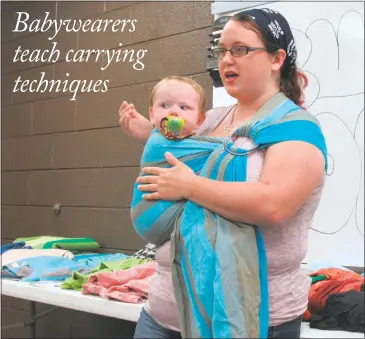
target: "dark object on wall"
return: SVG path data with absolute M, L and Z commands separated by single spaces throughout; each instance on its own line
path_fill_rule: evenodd
M 222 16 L 214 21 L 213 32 L 209 34 L 210 38 L 211 38 L 210 43 L 211 44 L 208 50 L 209 53 L 206 68 L 210 75 L 213 81 L 213 86 L 217 88 L 218 87 L 223 87 L 223 84 L 219 74 L 218 67 L 218 59 L 213 58 L 211 53 L 212 49 L 218 45 L 221 32 L 228 20 L 229 20 L 230 16 Z
M 214 21 L 214 30 L 216 31 L 221 30 L 223 29 L 225 25 L 231 17 L 232 16 L 223 16 L 219 18 Z

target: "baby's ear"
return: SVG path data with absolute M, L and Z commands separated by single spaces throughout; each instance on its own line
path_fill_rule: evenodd
M 203 115 L 201 115 L 198 121 L 197 126 L 198 127 L 200 127 L 203 122 L 204 122 L 205 118 L 205 116 Z
M 151 123 L 153 119 L 153 116 L 152 107 L 149 107 L 149 116 Z

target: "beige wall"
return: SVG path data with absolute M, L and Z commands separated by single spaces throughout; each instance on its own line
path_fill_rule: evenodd
M 144 245 L 132 228 L 129 213 L 133 183 L 137 175 L 142 146 L 121 132 L 118 122 L 118 108 L 123 99 L 133 102 L 141 113 L 147 114 L 149 91 L 158 80 L 167 75 L 191 75 L 203 85 L 207 92 L 211 106 L 212 82 L 205 68 L 206 54 L 211 27 L 210 2 L 63 2 L 12 2 L 2 3 L 2 186 L 2 241 L 9 242 L 20 236 L 45 235 L 60 235 L 70 237 L 87 236 L 95 238 L 101 245 L 104 251 L 124 251 L 129 253 Z M 50 48 L 52 43 L 47 40 L 49 32 L 28 34 L 10 32 L 15 24 L 16 10 L 30 12 L 31 18 L 42 17 L 47 10 L 52 18 L 137 19 L 136 31 L 132 33 L 61 33 L 55 38 L 61 51 L 60 60 L 54 64 L 28 63 L 13 63 L 14 50 L 20 45 L 25 48 Z M 70 337 L 108 337 L 128 335 L 128 330 L 116 332 L 122 322 L 94 316 L 85 316 L 76 312 L 59 310 L 41 321 L 37 331 L 38 335 Z M 45 72 L 48 79 L 66 79 L 65 73 L 70 72 L 70 79 L 110 79 L 108 93 L 86 93 L 78 95 L 76 101 L 70 101 L 71 93 L 12 93 L 14 82 L 19 75 L 30 80 L 39 79 L 41 72 Z M 90 48 L 117 48 L 119 42 L 136 50 L 143 48 L 149 50 L 143 60 L 146 69 L 136 72 L 129 63 L 114 63 L 104 71 L 100 70 L 101 63 L 70 64 L 65 61 L 65 54 L 69 49 Z M 4 298 L 3 303 L 6 310 L 3 324 L 22 320 L 29 310 L 29 304 Z M 3 336 L 26 336 L 26 329 L 7 331 Z M 63 206 L 59 215 L 53 214 L 52 207 L 57 202 Z M 62 325 L 55 325 L 54 320 L 63 318 Z M 61 331 L 59 335 L 54 333 L 56 328 Z

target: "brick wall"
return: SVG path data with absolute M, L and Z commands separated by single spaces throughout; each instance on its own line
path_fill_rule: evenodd
M 118 109 L 122 100 L 132 101 L 141 113 L 147 114 L 149 91 L 160 78 L 169 75 L 191 75 L 206 88 L 211 106 L 212 82 L 205 69 L 208 34 L 211 30 L 210 2 L 61 2 L 2 2 L 2 107 L 1 117 L 2 155 L 2 242 L 10 242 L 17 237 L 47 234 L 70 237 L 87 236 L 95 238 L 106 252 L 121 251 L 131 253 L 144 245 L 131 226 L 129 212 L 133 184 L 137 174 L 142 145 L 121 132 L 118 122 Z M 13 33 L 17 11 L 27 11 L 32 19 L 41 18 L 49 11 L 49 18 L 133 19 L 137 19 L 135 32 L 113 33 L 68 33 L 61 31 L 54 40 L 61 51 L 61 56 L 57 63 L 12 63 L 16 48 L 42 49 L 51 48 L 50 33 Z M 36 335 L 40 337 L 117 337 L 130 336 L 132 327 L 124 322 L 67 310 L 56 310 L 39 323 Z M 49 93 L 13 92 L 14 82 L 19 76 L 31 80 L 40 78 L 42 71 L 47 79 L 64 79 L 110 80 L 107 93 L 84 93 L 77 96 L 75 101 L 71 101 L 72 93 L 53 92 Z M 145 67 L 142 71 L 133 70 L 131 63 L 113 63 L 104 70 L 99 69 L 106 64 L 106 60 L 84 63 L 67 63 L 64 57 L 69 49 L 92 48 L 115 49 L 123 42 L 123 47 L 137 50 L 144 49 L 148 51 L 143 60 Z M 29 304 L 12 298 L 3 298 L 3 324 L 22 320 L 29 310 Z M 25 337 L 30 333 L 26 328 L 3 332 L 3 337 Z M 62 203 L 61 213 L 57 216 L 51 211 L 54 203 Z M 37 305 L 37 309 L 45 309 L 46 305 Z

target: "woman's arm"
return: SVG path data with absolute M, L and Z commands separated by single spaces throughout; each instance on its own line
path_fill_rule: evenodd
M 244 182 L 240 183 L 217 181 L 197 176 L 186 184 L 186 198 L 228 219 L 263 226 L 278 226 L 295 214 L 324 179 L 325 160 L 321 152 L 315 146 L 302 142 L 284 142 L 271 146 L 266 152 L 262 174 L 259 182 Z
M 170 154 L 166 154 L 166 159 L 172 167 L 168 168 L 147 167 L 142 169 L 145 175 L 138 178 L 139 190 L 149 192 L 142 196 L 147 200 L 175 200 L 188 199 L 228 219 L 266 227 L 278 227 L 297 212 L 324 179 L 325 160 L 321 152 L 313 145 L 302 142 L 284 142 L 271 146 L 266 152 L 262 174 L 258 182 L 230 182 L 218 181 L 197 176 L 189 167 Z

